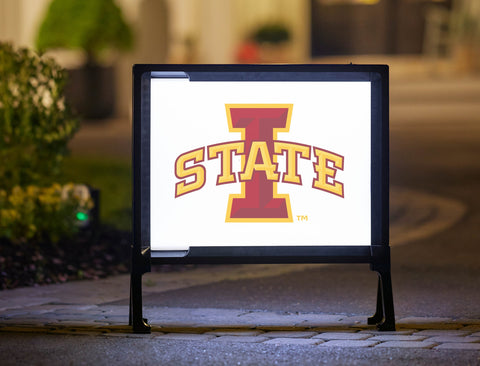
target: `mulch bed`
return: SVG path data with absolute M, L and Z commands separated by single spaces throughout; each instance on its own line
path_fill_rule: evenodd
M 10 289 L 18 287 L 42 285 L 84 279 L 97 279 L 111 275 L 129 273 L 131 233 L 103 226 L 94 233 L 88 232 L 80 232 L 76 237 L 53 244 L 47 243 L 32 245 L 31 243 L 15 244 L 0 238 L 0 289 Z

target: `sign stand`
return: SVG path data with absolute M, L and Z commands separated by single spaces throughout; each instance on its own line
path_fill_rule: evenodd
M 217 264 L 224 263 L 247 264 L 316 263 L 370 263 L 370 269 L 378 273 L 378 283 L 376 307 L 375 314 L 366 321 L 370 325 L 376 325 L 380 331 L 395 331 L 395 319 L 390 264 L 390 250 L 388 246 L 374 245 L 369 248 L 352 246 L 347 248 L 345 255 L 338 255 L 337 248 L 323 248 L 321 256 L 314 257 L 309 259 L 301 255 L 302 250 L 291 256 L 285 256 L 286 252 L 282 253 L 282 247 L 275 248 L 280 252 L 278 257 L 248 257 L 248 253 L 244 253 L 245 257 L 237 256 L 230 256 L 200 257 L 185 260 L 181 258 L 165 258 L 157 263 L 192 264 Z M 150 254 L 149 250 L 142 253 L 139 247 L 133 246 L 132 251 L 131 291 L 130 296 L 130 324 L 135 333 L 150 333 L 150 326 L 143 316 L 142 301 L 142 275 L 150 271 L 149 258 Z M 304 247 L 300 249 L 309 249 Z
M 135 65 L 133 71 L 133 175 L 134 179 L 133 202 L 133 237 L 131 271 L 129 324 L 135 333 L 150 333 L 151 327 L 143 316 L 142 295 L 142 276 L 151 270 L 151 264 L 266 264 L 301 263 L 364 263 L 370 265 L 370 269 L 378 274 L 378 282 L 376 308 L 373 316 L 368 318 L 367 323 L 383 331 L 395 331 L 395 321 L 391 275 L 389 236 L 389 175 L 388 162 L 389 158 L 388 135 L 388 67 L 384 65 Z M 314 99 L 320 90 L 326 100 L 330 98 L 330 91 L 340 90 L 340 103 L 327 118 L 336 118 L 337 123 L 346 123 L 343 129 L 348 129 L 350 125 L 360 133 L 367 132 L 363 141 L 357 133 L 349 133 L 356 138 L 348 143 L 355 146 L 355 150 L 351 150 L 346 158 L 350 167 L 357 165 L 357 172 L 368 172 L 362 175 L 362 180 L 355 175 L 349 182 L 349 188 L 359 184 L 367 188 L 354 194 L 352 190 L 348 191 L 349 196 L 343 201 L 341 210 L 336 213 L 338 220 L 354 227 L 354 236 L 346 236 L 342 233 L 344 240 L 336 242 L 337 236 L 326 240 L 318 238 L 318 229 L 325 226 L 324 221 L 310 225 L 310 234 L 305 241 L 305 235 L 296 233 L 293 237 L 303 240 L 298 243 L 282 242 L 283 238 L 278 236 L 274 239 L 281 244 L 272 245 L 270 239 L 261 238 L 252 243 L 235 242 L 236 236 L 230 232 L 244 226 L 257 231 L 259 226 L 273 231 L 272 226 L 265 226 L 264 216 L 259 216 L 258 222 L 245 224 L 245 216 L 241 219 L 242 223 L 227 222 L 232 216 L 227 215 L 227 219 L 214 223 L 223 233 L 220 240 L 209 246 L 200 243 L 209 243 L 214 239 L 213 230 L 200 227 L 200 234 L 208 233 L 198 245 L 195 236 L 169 247 L 179 229 L 173 229 L 167 226 L 159 227 L 158 223 L 162 223 L 157 208 L 176 204 L 181 201 L 183 205 L 190 202 L 182 197 L 177 200 L 177 196 L 190 194 L 192 198 L 205 184 L 205 174 L 200 181 L 195 180 L 191 183 L 181 179 L 188 176 L 192 171 L 205 172 L 208 160 L 217 159 L 214 148 L 233 157 L 234 150 L 241 155 L 250 153 L 250 147 L 255 143 L 257 156 L 248 159 L 253 170 L 262 170 L 275 165 L 277 161 L 271 152 L 277 142 L 282 149 L 296 149 L 292 156 L 302 153 L 302 158 L 313 161 L 314 169 L 317 175 L 314 179 L 314 187 L 323 190 L 326 184 L 335 185 L 335 173 L 337 168 L 343 171 L 343 155 L 335 154 L 319 145 L 314 146 L 309 144 L 276 140 L 276 133 L 249 141 L 248 136 L 239 141 L 223 143 L 208 142 L 206 148 L 188 145 L 171 157 L 165 157 L 168 150 L 153 152 L 158 146 L 166 146 L 170 141 L 158 142 L 164 132 L 157 127 L 166 118 L 175 118 L 190 109 L 183 106 L 187 101 L 181 100 L 179 106 L 167 117 L 169 112 L 164 110 L 177 102 L 173 99 L 176 91 L 168 89 L 166 94 L 158 94 L 161 86 L 162 90 L 173 87 L 180 91 L 179 95 L 183 98 L 185 87 L 189 92 L 198 90 L 203 85 L 210 89 L 202 105 L 209 105 L 215 98 L 212 94 L 217 86 L 221 90 L 218 104 L 227 106 L 227 113 L 236 108 L 250 114 L 242 119 L 251 118 L 251 112 L 256 113 L 255 108 L 263 109 L 262 119 L 271 118 L 271 110 L 264 111 L 269 108 L 288 109 L 290 117 L 291 111 L 285 101 L 285 95 L 297 96 L 302 93 L 292 92 L 289 88 L 300 88 L 304 86 L 309 90 L 304 93 L 310 104 L 316 104 Z M 225 97 L 225 86 L 232 86 L 232 91 L 236 88 L 247 86 L 249 82 L 255 83 L 254 92 L 258 94 L 259 86 L 263 87 L 262 81 L 274 85 L 270 91 L 268 103 L 275 103 L 275 90 L 282 90 L 282 85 L 289 91 L 279 98 L 281 102 L 272 106 L 265 104 L 235 104 L 240 97 Z M 312 126 L 316 131 L 307 137 L 324 136 L 321 123 L 314 123 L 309 118 L 296 120 L 297 125 Z M 340 167 L 326 163 L 324 167 L 331 172 L 324 175 L 330 177 L 330 181 L 319 181 L 320 158 L 335 164 L 331 159 L 339 158 Z M 177 148 L 176 132 L 177 125 L 183 121 L 171 123 L 167 139 L 175 140 L 170 150 Z M 229 116 L 230 132 L 237 133 L 243 128 L 238 121 Z M 289 217 L 276 225 L 280 225 L 284 231 L 294 227 L 291 211 Z M 348 112 L 350 102 L 359 109 L 359 113 L 337 118 L 336 113 Z M 342 243 L 357 242 L 356 230 L 362 232 L 361 245 L 345 245 Z M 156 82 L 156 94 L 152 95 L 154 78 L 165 78 L 169 80 Z M 223 173 L 221 182 L 217 181 L 217 185 L 227 183 L 231 176 Z M 343 191 L 333 193 L 340 197 L 330 205 L 335 205 L 344 198 Z M 274 127 L 281 132 L 288 132 L 278 120 Z M 171 237 L 165 241 L 167 245 L 156 243 L 163 241 L 164 235 L 170 230 Z M 241 186 L 252 177 L 242 173 Z M 294 102 L 301 108 L 309 104 L 302 101 Z M 328 227 L 336 233 L 345 227 L 338 226 L 334 228 Z M 166 158 L 166 164 L 159 168 L 158 161 Z M 290 183 L 294 183 L 295 173 L 289 173 Z M 197 170 L 193 170 L 197 159 L 202 163 Z M 351 207 L 358 212 L 355 216 L 349 216 Z M 181 188 L 175 194 L 170 188 L 176 186 Z M 288 194 L 276 196 L 276 184 L 273 197 L 288 197 Z M 168 181 L 166 188 L 158 188 L 164 181 Z M 316 160 L 311 160 L 310 151 L 316 154 Z M 185 208 L 197 206 L 184 206 L 176 212 L 184 212 Z M 365 157 L 359 160 L 358 156 L 363 150 Z M 263 165 L 257 163 L 257 157 L 263 159 Z M 369 196 L 371 205 L 364 205 Z M 352 93 L 350 98 L 345 96 L 353 90 L 358 90 Z M 260 173 L 269 179 L 266 171 Z M 155 117 L 152 117 L 153 109 L 157 111 Z M 302 115 L 310 116 L 315 115 L 307 112 Z M 309 243 L 321 241 L 316 246 Z M 195 89 L 188 89 L 190 85 L 195 85 Z M 231 242 L 224 244 L 225 237 Z M 324 102 L 324 108 L 328 108 L 328 103 Z M 281 121 L 290 122 L 289 117 Z M 288 200 L 287 211 L 291 210 Z M 192 120 L 185 116 L 184 121 Z M 238 193 L 229 196 L 239 197 Z M 277 156 L 282 152 L 274 151 Z M 318 203 L 312 209 L 320 207 Z M 248 96 L 254 101 L 255 96 Z M 361 220 L 368 215 L 368 220 Z M 344 150 L 349 148 L 342 144 Z M 330 155 L 322 158 L 324 153 Z M 333 123 L 334 129 L 339 127 Z M 324 208 L 322 200 L 319 204 Z M 167 98 L 168 102 L 160 98 Z M 209 136 L 213 130 L 209 129 Z M 200 175 L 194 177 L 199 180 Z M 151 185 L 156 191 L 151 190 Z M 276 201 L 286 200 L 281 198 Z M 269 173 L 274 175 L 278 172 Z

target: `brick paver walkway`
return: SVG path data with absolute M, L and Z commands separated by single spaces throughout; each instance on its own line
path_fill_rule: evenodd
M 278 345 L 302 345 L 310 347 L 383 347 L 437 349 L 460 349 L 480 351 L 480 320 L 472 319 L 458 319 L 414 317 L 397 319 L 397 332 L 379 332 L 372 326 L 365 325 L 366 317 L 325 314 L 281 314 L 270 312 L 215 309 L 159 308 L 146 308 L 145 311 L 152 325 L 152 334 L 132 334 L 128 324 L 128 306 L 111 306 L 49 304 L 18 309 L 0 311 L 0 332 L 9 332 L 36 333 L 102 337 L 149 338 L 160 341 L 165 340 L 212 342 L 262 343 Z

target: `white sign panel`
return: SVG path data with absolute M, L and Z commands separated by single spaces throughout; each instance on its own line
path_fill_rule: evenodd
M 150 237 L 152 250 L 186 250 L 194 246 L 318 246 L 371 245 L 371 82 L 260 82 L 190 81 L 186 79 L 153 78 L 151 82 L 150 181 Z

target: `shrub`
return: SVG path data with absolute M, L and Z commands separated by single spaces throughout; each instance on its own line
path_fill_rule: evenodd
M 33 245 L 48 242 L 55 243 L 61 238 L 73 235 L 77 231 L 75 214 L 76 210 L 88 210 L 92 205 L 89 193 L 82 193 L 71 184 L 62 186 L 53 183 L 59 176 L 63 159 L 67 152 L 67 144 L 78 128 L 78 121 L 71 113 L 64 100 L 63 91 L 66 75 L 63 69 L 51 59 L 42 57 L 27 49 L 14 49 L 10 44 L 0 43 L 0 237 L 16 244 L 29 242 Z
M 59 239 L 70 236 L 77 231 L 76 212 L 86 212 L 94 206 L 87 188 L 82 185 L 75 185 L 71 183 L 61 186 L 56 183 L 50 186 L 42 188 L 30 185 L 25 188 L 16 185 L 11 191 L 0 190 L 0 237 L 5 237 L 15 244 L 28 242 L 41 243 L 47 242 L 56 243 Z
M 261 26 L 253 32 L 253 38 L 257 43 L 262 44 L 262 43 L 279 44 L 290 40 L 290 32 L 286 26 L 281 23 L 268 23 Z
M 14 49 L 10 44 L 0 43 L 0 188 L 9 190 L 16 186 L 24 187 L 30 184 L 37 184 L 44 185 L 53 182 L 60 172 L 61 163 L 67 151 L 67 143 L 72 138 L 78 127 L 78 121 L 71 113 L 64 100 L 63 91 L 66 75 L 63 69 L 51 59 L 42 57 L 27 49 Z
M 52 0 L 38 34 L 36 45 L 39 50 L 45 50 L 54 48 L 79 49 L 85 52 L 89 63 L 98 63 L 103 53 L 112 49 L 123 50 L 128 50 L 132 48 L 133 40 L 132 31 L 124 19 L 121 9 L 116 5 L 114 0 Z

